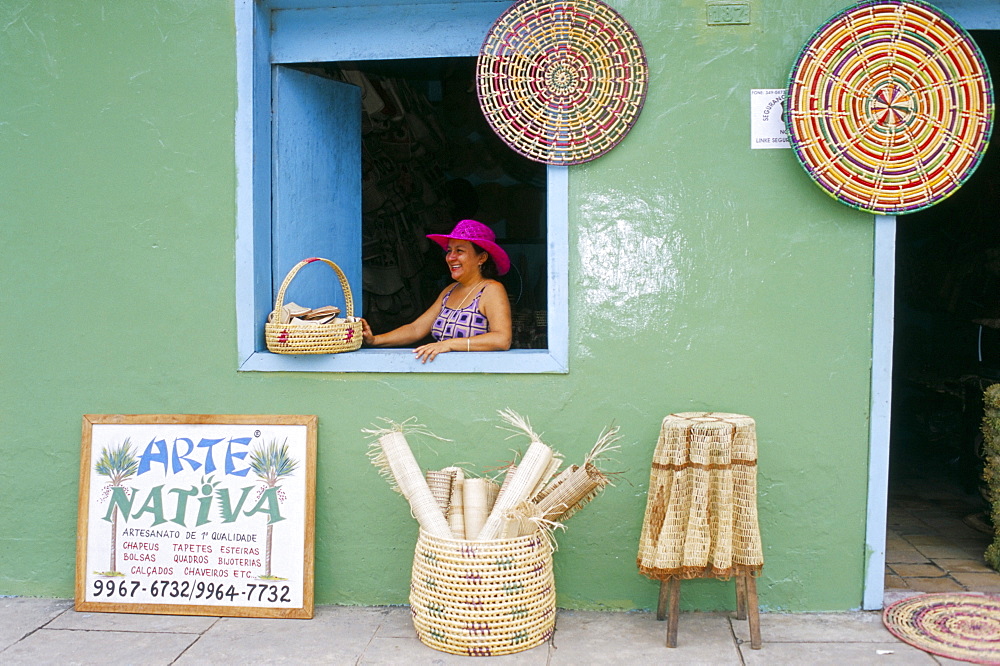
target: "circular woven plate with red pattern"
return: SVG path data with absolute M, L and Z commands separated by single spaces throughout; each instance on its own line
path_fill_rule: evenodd
M 1000 598 L 970 593 L 931 593 L 897 601 L 883 610 L 883 622 L 886 628 L 899 639 L 924 651 L 952 659 L 981 664 L 1000 664 Z
M 617 12 L 599 0 L 519 0 L 500 16 L 488 32 L 477 62 L 477 90 L 481 108 L 491 127 L 513 150 L 535 161 L 556 165 L 576 164 L 595 159 L 613 148 L 633 126 L 644 103 L 648 81 L 648 68 L 642 45 L 632 28 Z
M 855 208 L 881 214 L 903 214 L 927 208 L 952 194 L 968 179 L 983 158 L 992 128 L 994 99 L 986 64 L 976 44 L 963 28 L 932 6 L 916 0 L 876 0 L 853 5 L 826 22 L 804 46 L 791 72 L 785 118 L 793 150 L 811 177 L 832 196 Z

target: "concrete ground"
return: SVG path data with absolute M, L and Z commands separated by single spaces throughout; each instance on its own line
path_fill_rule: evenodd
M 285 620 L 75 612 L 69 600 L 0 598 L 0 664 L 277 664 L 504 664 L 545 665 L 624 664 L 630 666 L 667 663 L 694 664 L 829 664 L 839 666 L 847 664 L 955 664 L 962 663 L 930 655 L 895 639 L 883 626 L 879 612 L 784 614 L 761 614 L 763 649 L 750 650 L 747 622 L 735 620 L 732 613 L 683 613 L 679 619 L 678 648 L 665 648 L 666 623 L 645 612 L 625 613 L 558 611 L 556 634 L 551 642 L 517 654 L 499 657 L 467 657 L 450 655 L 426 647 L 415 638 L 408 607 L 362 607 L 318 606 L 312 620 Z
M 762 650 L 750 650 L 747 622 L 735 620 L 732 613 L 681 613 L 677 649 L 665 648 L 666 623 L 645 612 L 618 613 L 558 611 L 555 638 L 549 643 L 512 655 L 491 658 L 454 656 L 428 648 L 416 639 L 408 607 L 362 607 L 318 606 L 313 620 L 282 620 L 75 612 L 71 600 L 0 598 L 0 665 L 93 664 L 389 664 L 523 664 L 528 666 L 608 664 L 635 666 L 663 663 L 729 665 L 847 665 L 954 664 L 963 663 L 928 654 L 897 640 L 883 627 L 880 612 L 761 614 Z M 969 496 L 947 483 L 898 483 L 889 505 L 885 605 L 922 592 L 965 591 L 1000 594 L 1000 575 L 982 564 L 982 552 L 992 537 L 976 532 L 964 518 L 981 507 Z

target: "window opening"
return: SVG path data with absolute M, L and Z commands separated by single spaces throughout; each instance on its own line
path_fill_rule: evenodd
M 463 0 L 453 3 L 406 2 L 384 6 L 377 0 L 348 0 L 335 6 L 295 0 L 235 0 L 237 55 L 236 161 L 237 165 L 236 278 L 237 346 L 241 371 L 495 373 L 568 373 L 569 308 L 569 180 L 567 167 L 540 165 L 518 156 L 486 126 L 475 97 L 474 62 L 483 38 L 509 0 Z M 294 356 L 268 352 L 263 329 L 277 290 L 288 271 L 305 256 L 324 256 L 336 262 L 349 278 L 356 314 L 363 314 L 375 290 L 388 291 L 382 280 L 362 279 L 362 243 L 381 236 L 361 219 L 372 219 L 362 211 L 362 161 L 371 150 L 362 148 L 362 88 L 340 79 L 350 69 L 371 78 L 405 81 L 402 97 L 430 107 L 438 115 L 447 148 L 438 163 L 447 199 L 462 199 L 462 191 L 475 193 L 477 213 L 470 215 L 492 226 L 514 265 L 504 281 L 511 296 L 514 340 L 511 351 L 440 355 L 433 364 L 413 363 L 412 355 L 394 348 L 366 348 L 347 354 Z M 291 284 L 286 301 L 340 305 L 341 295 L 319 271 L 303 271 Z M 426 221 L 386 228 L 382 238 L 410 231 L 420 247 L 421 271 L 441 270 L 440 275 L 421 276 L 419 289 L 433 293 L 445 264 L 424 236 Z M 449 134 L 446 122 L 461 110 L 476 112 L 466 120 L 479 123 Z M 500 173 L 492 173 L 484 156 L 495 157 L 494 148 L 500 156 Z M 450 91 L 463 91 L 465 105 L 451 105 Z M 453 138 L 471 148 L 453 155 Z M 398 262 L 408 260 L 397 251 L 381 253 Z M 398 299 L 383 299 L 382 308 L 392 311 Z M 385 195 L 386 186 L 380 183 L 373 196 Z M 456 223 L 454 218 L 441 221 L 441 230 Z M 463 76 L 452 89 L 448 77 Z M 388 181 L 398 189 L 406 180 Z
M 489 127 L 479 107 L 475 87 L 475 57 L 341 62 L 299 68 L 361 88 L 361 209 L 362 314 L 377 332 L 385 332 L 415 320 L 450 282 L 439 246 L 425 237 L 429 233 L 448 233 L 458 220 L 473 218 L 490 226 L 511 258 L 513 268 L 499 279 L 507 289 L 512 309 L 513 332 L 512 349 L 543 349 L 547 347 L 546 166 L 523 157 L 504 144 Z

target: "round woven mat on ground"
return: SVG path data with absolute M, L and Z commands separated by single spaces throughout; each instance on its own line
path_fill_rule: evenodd
M 883 611 L 883 621 L 887 629 L 902 641 L 927 652 L 954 659 L 983 664 L 1000 664 L 1000 598 L 966 593 L 937 593 L 916 596 L 892 604 Z
M 644 103 L 648 81 L 648 68 L 642 45 L 630 25 L 614 10 L 599 0 L 520 0 L 503 13 L 488 32 L 477 62 L 477 89 L 481 108 L 491 127 L 512 149 L 532 160 L 553 165 L 577 164 L 592 160 L 612 149 L 632 127 Z
M 812 179 L 836 198 L 853 207 L 874 213 L 899 214 L 925 209 L 950 195 L 973 173 L 983 157 L 992 128 L 994 96 L 983 55 L 967 32 L 938 9 L 917 0 L 871 0 L 852 5 L 825 23 L 806 44 L 791 71 L 785 119 L 793 149 Z

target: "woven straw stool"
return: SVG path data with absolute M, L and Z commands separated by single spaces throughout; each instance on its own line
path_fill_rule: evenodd
M 756 437 L 754 420 L 748 416 L 724 413 L 687 412 L 669 415 L 664 419 L 653 459 L 647 503 L 637 562 L 642 575 L 661 581 L 657 619 L 668 619 L 666 646 L 677 647 L 680 580 L 706 577 L 736 580 L 737 619 L 748 619 L 753 650 L 761 647 L 756 581 L 763 564 L 756 504 Z

